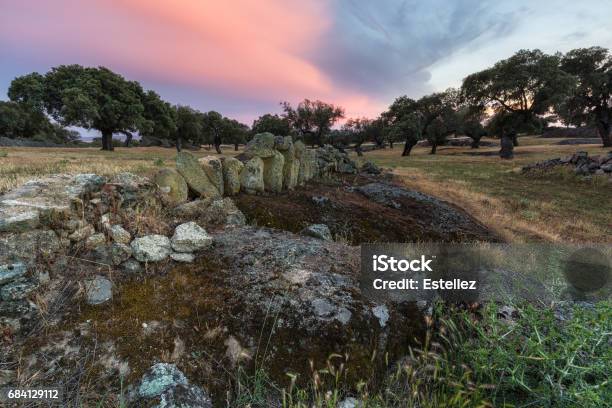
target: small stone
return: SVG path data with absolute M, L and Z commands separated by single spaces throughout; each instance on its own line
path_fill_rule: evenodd
M 37 288 L 37 285 L 31 282 L 24 280 L 20 281 L 16 281 L 5 285 L 0 288 L 0 298 L 4 301 L 11 301 L 23 299 L 25 298 Z
M 110 228 L 110 233 L 111 237 L 114 241 L 118 243 L 129 244 L 131 240 L 131 234 L 120 225 L 112 225 Z
M 154 234 L 134 239 L 131 244 L 134 257 L 141 262 L 155 262 L 160 261 L 168 257 L 172 251 L 170 240 L 166 236 Z
M 83 241 L 87 239 L 87 238 L 95 233 L 95 231 L 94 227 L 90 224 L 86 224 L 86 225 L 78 229 L 71 234 L 69 236 L 70 241 L 76 242 L 77 241 Z
M 145 373 L 137 389 L 138 395 L 142 398 L 153 398 L 159 396 L 164 392 L 169 389 L 180 385 L 187 386 L 188 382 L 185 376 L 175 365 L 166 363 L 157 363 Z
M 130 246 L 126 244 L 116 242 L 111 245 L 111 257 L 113 265 L 118 265 L 126 261 L 131 257 L 133 252 Z
M 373 308 L 372 311 L 375 317 L 377 317 L 379 321 L 381 328 L 385 327 L 387 322 L 389 319 L 389 312 L 388 308 L 384 305 L 378 305 Z
M 85 246 L 88 248 L 94 248 L 100 245 L 102 245 L 106 242 L 106 238 L 104 234 L 102 233 L 97 233 L 88 237 L 85 242 Z
M 131 274 L 136 274 L 142 271 L 142 266 L 139 262 L 134 259 L 127 259 L 121 266 L 122 270 L 126 273 Z
M 192 252 L 206 248 L 212 244 L 212 237 L 204 229 L 194 222 L 187 222 L 176 227 L 175 232 L 171 240 L 171 244 L 173 249 L 178 252 Z
M 98 275 L 92 279 L 85 282 L 85 286 L 86 300 L 89 305 L 96 305 L 101 304 L 106 302 L 112 298 L 112 283 L 107 279 L 103 277 Z
M 301 231 L 301 235 L 309 236 L 323 240 L 327 241 L 331 241 L 333 240 L 331 232 L 328 226 L 324 224 L 312 224 Z
M 337 408 L 361 408 L 363 405 L 361 401 L 353 397 L 347 397 L 339 403 Z
M 27 268 L 25 264 L 21 263 L 15 263 L 11 264 L 0 265 L 0 285 L 13 281 L 25 275 Z
M 175 252 L 170 255 L 170 258 L 177 262 L 188 263 L 192 263 L 195 259 L 195 258 L 194 254 L 190 253 L 183 253 Z

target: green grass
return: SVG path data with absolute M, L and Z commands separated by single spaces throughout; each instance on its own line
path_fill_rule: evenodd
M 499 312 L 497 304 L 490 304 L 476 312 L 439 307 L 435 312 L 430 336 L 421 349 L 415 349 L 389 373 L 383 385 L 373 385 L 368 379 L 350 388 L 343 381 L 343 356 L 332 356 L 325 368 L 313 369 L 311 382 L 305 387 L 296 387 L 293 381 L 288 387 L 282 388 L 272 384 L 262 368 L 249 378 L 243 371 L 235 389 L 231 407 L 267 407 L 273 397 L 281 401 L 283 407 L 292 408 L 321 407 L 330 408 L 349 395 L 363 402 L 363 408 L 412 407 L 416 408 L 451 407 L 612 407 L 612 346 L 612 303 L 602 302 L 592 309 L 575 308 L 570 319 L 562 323 L 556 320 L 553 309 L 537 309 L 530 306 L 517 307 L 518 318 L 506 320 Z
M 459 205 L 467 208 L 491 228 L 504 223 L 499 213 L 505 213 L 506 218 L 515 218 L 506 225 L 511 240 L 527 241 L 536 239 L 583 242 L 607 242 L 612 232 L 612 211 L 608 210 L 612 199 L 612 184 L 609 176 L 598 176 L 587 178 L 576 176 L 570 168 L 558 168 L 548 171 L 523 174 L 520 170 L 522 166 L 542 160 L 569 155 L 578 150 L 587 150 L 591 156 L 605 154 L 609 151 L 596 146 L 567 146 L 551 145 L 556 139 L 521 138 L 521 146 L 517 146 L 515 160 L 501 160 L 496 155 L 488 156 L 482 153 L 495 153 L 499 148 L 485 148 L 477 149 L 449 147 L 440 148 L 437 155 L 428 155 L 428 149 L 417 147 L 409 157 L 401 157 L 401 145 L 393 150 L 387 149 L 365 153 L 364 158 L 391 169 L 404 178 L 408 185 L 452 201 Z M 522 222 L 527 228 L 520 232 L 521 225 L 509 225 Z M 492 199 L 484 203 L 494 208 L 483 208 L 482 200 Z M 527 230 L 530 225 L 533 231 Z

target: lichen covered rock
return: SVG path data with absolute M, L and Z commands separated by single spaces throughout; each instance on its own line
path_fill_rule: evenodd
M 218 197 L 220 193 L 208 176 L 196 158 L 190 152 L 180 152 L 177 154 L 176 163 L 177 171 L 182 175 L 189 187 L 201 196 L 206 197 Z
M 171 239 L 171 244 L 173 249 L 178 252 L 194 252 L 206 248 L 212 244 L 212 237 L 204 229 L 194 222 L 187 222 L 176 227 L 174 234 Z
M 168 237 L 161 235 L 153 234 L 134 239 L 131 244 L 134 257 L 141 262 L 158 262 L 168 257 L 172 251 L 170 240 Z
M 222 197 L 224 194 L 224 181 L 222 163 L 221 159 L 217 157 L 213 156 L 206 156 L 198 160 L 200 163 L 204 171 L 210 180 L 217 189 Z
M 234 158 L 228 158 L 224 158 L 222 166 L 223 175 L 224 191 L 225 195 L 231 196 L 239 193 L 241 185 L 240 182 L 240 174 L 244 166 L 242 162 Z
M 280 193 L 283 187 L 283 181 L 284 155 L 277 151 L 274 151 L 274 155 L 268 158 L 264 159 L 264 174 L 263 172 L 264 189 L 271 192 Z
M 240 178 L 241 190 L 249 194 L 260 193 L 264 191 L 264 161 L 259 157 L 254 157 L 246 162 L 240 173 Z
M 175 205 L 187 201 L 188 197 L 188 186 L 184 178 L 174 169 L 165 168 L 161 170 L 154 176 L 153 180 L 158 187 L 159 187 L 163 197 L 167 203 Z

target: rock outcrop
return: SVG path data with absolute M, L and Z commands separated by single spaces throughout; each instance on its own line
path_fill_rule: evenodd
M 587 151 L 580 151 L 572 155 L 562 158 L 555 158 L 534 163 L 522 168 L 522 172 L 528 172 L 546 170 L 551 169 L 558 166 L 573 167 L 575 174 L 583 176 L 588 176 L 592 174 L 599 175 L 607 174 L 612 176 L 612 151 L 611 151 L 604 155 L 589 156 Z

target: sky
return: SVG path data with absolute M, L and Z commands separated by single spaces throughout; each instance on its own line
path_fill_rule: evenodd
M 270 112 L 280 113 L 280 101 L 296 103 L 305 98 L 318 99 L 343 106 L 347 117 L 375 117 L 401 94 L 415 98 L 431 92 L 459 86 L 466 75 L 483 69 L 523 48 L 565 52 L 573 48 L 597 45 L 612 48 L 612 1 L 447 0 L 130 0 L 0 0 L 0 99 L 7 99 L 6 92 L 13 77 L 37 71 L 42 73 L 59 64 L 103 65 L 154 90 L 171 103 L 189 105 L 202 111 L 215 110 L 249 124 L 259 115 Z

